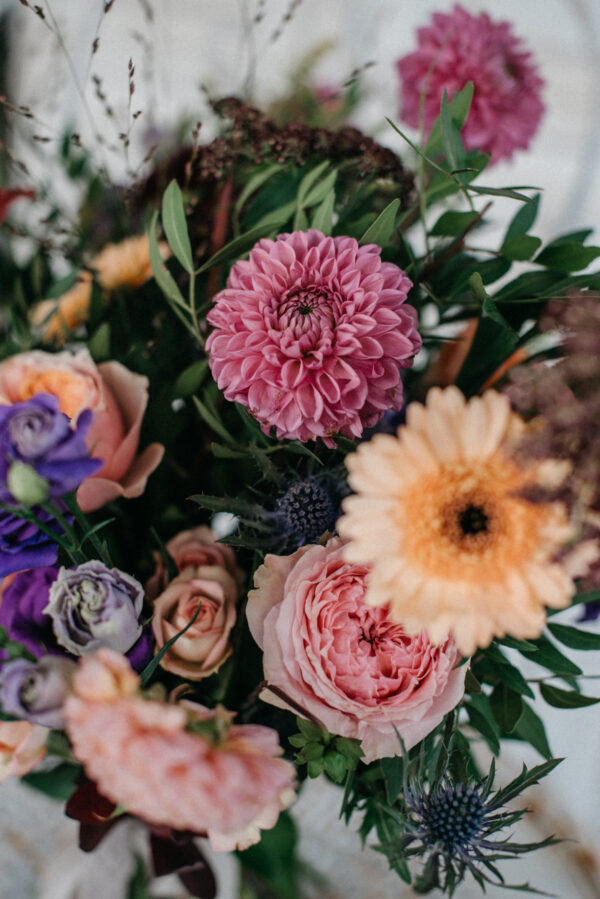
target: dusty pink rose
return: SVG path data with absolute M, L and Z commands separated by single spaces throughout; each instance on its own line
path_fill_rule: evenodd
M 273 827 L 280 811 L 293 801 L 295 768 L 277 756 L 281 754 L 276 732 L 261 725 L 231 725 L 231 715 L 223 710 L 212 712 L 187 701 L 176 705 L 143 698 L 139 692 L 139 681 L 131 671 L 126 659 L 111 650 L 101 650 L 94 655 L 82 659 L 74 679 L 74 693 L 67 699 L 64 710 L 75 757 L 82 762 L 89 777 L 96 782 L 100 792 L 113 802 L 153 824 L 207 834 L 217 852 L 248 845 L 259 839 L 258 828 Z M 219 718 L 214 737 L 193 732 L 194 723 L 205 725 L 215 718 Z
M 424 92 L 424 125 L 427 133 L 438 116 L 444 89 L 450 99 L 470 81 L 474 84 L 472 106 L 462 134 L 466 149 L 477 148 L 490 153 L 492 162 L 511 157 L 516 149 L 528 146 L 540 123 L 544 110 L 541 94 L 543 82 L 531 60 L 531 54 L 523 49 L 521 40 L 514 35 L 509 22 L 492 20 L 485 12 L 476 17 L 458 5 L 449 13 L 434 12 L 431 25 L 418 30 L 418 50 L 398 60 L 397 67 L 401 81 L 401 118 L 414 127 L 419 127 L 421 97 Z
M 237 583 L 241 579 L 241 573 L 237 566 L 233 549 L 225 544 L 218 543 L 212 531 L 209 527 L 202 525 L 195 528 L 183 531 L 167 542 L 166 547 L 167 551 L 173 560 L 179 573 L 190 567 L 218 566 L 225 569 Z M 146 584 L 146 595 L 153 600 L 168 585 L 168 575 L 164 561 L 160 553 L 155 553 L 156 568 L 154 573 Z
M 264 652 L 265 678 L 323 723 L 331 733 L 361 740 L 365 762 L 401 753 L 396 731 L 409 749 L 434 729 L 463 696 L 465 667 L 455 668 L 461 657 L 451 639 L 434 648 L 424 633 L 411 638 L 389 618 L 387 607 L 371 608 L 364 601 L 369 570 L 367 566 L 347 563 L 343 557 L 343 540 L 333 539 L 325 546 L 306 546 L 287 557 L 268 555 L 255 575 L 255 589 L 249 593 L 247 613 L 251 633 Z M 263 697 L 277 706 L 286 707 L 282 700 L 267 691 Z
M 24 721 L 0 721 L 0 782 L 11 776 L 22 776 L 32 771 L 46 755 L 46 748 L 45 743 L 48 733 L 47 728 Z
M 152 625 L 158 651 L 173 637 L 192 621 L 200 603 L 200 610 L 196 619 L 189 629 L 179 638 L 161 660 L 161 667 L 189 680 L 200 680 L 213 674 L 231 654 L 232 648 L 229 641 L 230 633 L 236 620 L 237 585 L 231 575 L 220 565 L 208 565 L 197 567 L 188 567 L 166 587 L 154 602 Z
M 148 382 L 146 378 L 131 372 L 118 362 L 110 361 L 96 366 L 86 349 L 73 353 L 66 351 L 55 354 L 35 350 L 10 357 L 0 364 L 0 402 L 13 403 L 24 401 L 40 392 L 58 396 L 61 410 L 74 420 L 86 407 L 93 411 L 93 422 L 85 438 L 92 456 L 104 460 L 102 468 L 82 483 L 77 492 L 78 503 L 84 512 L 92 511 L 120 496 L 129 498 L 142 495 L 149 474 L 158 466 L 163 454 L 163 447 L 155 442 L 137 456 L 141 425 L 148 398 Z
M 238 261 L 230 272 L 226 288 L 218 294 L 207 319 L 214 328 L 206 344 L 213 376 L 227 399 L 247 406 L 267 435 L 274 426 L 278 437 L 305 441 L 320 437 L 332 448 L 334 433 L 358 438 L 365 427 L 374 426 L 386 410 L 402 408 L 401 370 L 410 366 L 421 345 L 415 309 L 404 302 L 412 283 L 401 269 L 380 259 L 380 248 L 371 244 L 360 247 L 353 237 L 326 237 L 316 230 L 279 235 L 276 241 L 263 239 L 255 245 L 247 261 Z

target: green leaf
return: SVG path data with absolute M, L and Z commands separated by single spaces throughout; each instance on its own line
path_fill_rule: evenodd
M 537 646 L 529 641 L 523 640 L 519 640 L 509 636 L 505 636 L 499 641 L 501 645 L 521 651 L 526 651 L 533 652 L 537 650 Z
M 500 251 L 504 256 L 512 261 L 524 261 L 531 258 L 541 245 L 541 239 L 527 234 L 525 235 L 516 235 L 506 238 L 500 249 Z
M 299 753 L 297 753 L 296 758 L 299 763 L 305 763 L 303 762 L 313 761 L 322 757 L 324 753 L 324 747 L 322 743 L 306 742 Z
M 548 268 L 567 273 L 578 271 L 585 268 L 600 255 L 600 247 L 592 246 L 584 246 L 579 243 L 565 243 L 545 247 L 533 261 Z
M 478 218 L 478 213 L 475 211 L 467 211 L 463 212 L 457 211 L 447 211 L 441 215 L 434 225 L 430 232 L 431 236 L 458 236 L 464 232 L 470 224 Z
M 360 238 L 358 242 L 361 246 L 367 244 L 373 243 L 384 247 L 391 239 L 394 233 L 396 219 L 400 205 L 400 199 L 394 199 L 389 203 L 366 230 Z
M 451 118 L 459 129 L 463 126 L 468 115 L 473 94 L 473 82 L 468 82 L 462 90 L 453 96 L 448 106 L 448 110 Z M 441 116 L 438 116 L 434 122 L 430 132 L 429 137 L 423 151 L 425 155 L 434 156 L 440 152 L 443 146 L 442 139 L 442 129 Z
M 175 281 L 163 262 L 160 252 L 157 238 L 156 227 L 159 213 L 155 212 L 151 219 L 148 232 L 149 242 L 149 259 L 154 277 L 158 285 L 166 297 L 172 302 L 186 311 L 188 307 Z
M 505 683 L 501 682 L 494 688 L 489 698 L 490 704 L 494 717 L 501 729 L 505 733 L 510 733 L 513 731 L 524 712 L 524 704 L 521 695 L 508 687 Z
M 532 198 L 530 203 L 525 204 L 519 208 L 508 226 L 505 237 L 505 242 L 511 238 L 527 234 L 535 222 L 538 213 L 540 197 L 542 195 L 538 194 Z
M 337 169 L 327 175 L 320 183 L 314 186 L 304 199 L 303 204 L 303 208 L 309 208 L 322 202 L 325 197 L 333 190 L 337 177 Z
M 75 788 L 75 778 L 81 770 L 80 766 L 64 762 L 47 771 L 33 772 L 24 776 L 20 779 L 30 787 L 55 799 L 63 801 L 69 799 Z
M 287 221 L 296 207 L 297 203 L 293 202 L 269 213 L 250 229 L 232 240 L 218 251 L 197 270 L 197 274 L 202 273 L 231 258 L 241 256 L 248 250 L 261 238 L 270 236 L 282 225 Z
M 518 796 L 526 789 L 538 783 L 562 762 L 563 758 L 552 758 L 547 761 L 529 770 L 524 764 L 520 774 L 516 777 L 506 786 L 497 791 L 494 795 L 489 807 L 496 809 L 507 804 Z
M 548 704 L 554 707 L 562 709 L 571 709 L 580 708 L 596 704 L 600 702 L 600 698 L 590 697 L 585 696 L 575 691 L 564 690 L 545 683 L 540 683 L 540 691 L 542 696 Z
M 234 449 L 228 446 L 225 446 L 216 442 L 211 442 L 211 451 L 216 458 L 240 459 L 247 457 L 247 452 L 244 450 L 240 450 Z
M 482 284 L 478 284 L 476 276 L 474 275 L 468 280 L 477 296 L 482 290 L 485 296 L 482 305 L 482 314 L 471 346 L 455 382 L 467 397 L 473 395 L 481 386 L 511 354 L 517 345 L 519 337 L 500 313 L 494 301 L 486 295 Z
M 454 121 L 450 113 L 446 90 L 444 90 L 441 105 L 441 116 L 442 138 L 444 153 L 449 164 L 453 171 L 459 169 L 464 165 L 466 156 L 459 128 Z
M 560 624 L 549 623 L 548 628 L 552 635 L 560 642 L 571 649 L 582 650 L 596 650 L 600 649 L 600 634 L 584 631 L 574 627 Z
M 150 889 L 151 879 L 143 859 L 136 854 L 136 867 L 127 887 L 127 899 L 152 899 L 152 895 Z
M 229 433 L 218 417 L 206 404 L 201 401 L 198 397 L 194 396 L 193 401 L 200 415 L 208 426 L 216 433 L 220 435 L 227 443 L 235 445 L 235 441 Z
M 499 729 L 490 707 L 488 697 L 483 694 L 469 695 L 469 702 L 465 706 L 471 725 L 483 736 L 494 755 L 498 755 L 500 751 Z
M 324 761 L 324 766 L 326 774 L 336 783 L 342 783 L 345 778 L 347 769 L 346 762 L 343 756 L 342 756 L 336 752 L 329 751 L 325 754 Z
M 198 600 L 198 605 L 190 621 L 176 634 L 167 641 L 156 654 L 152 660 L 146 665 L 140 674 L 141 683 L 144 687 L 151 678 L 158 667 L 162 659 L 176 641 L 192 627 L 199 615 L 202 607 L 202 602 Z
M 468 190 L 482 195 L 497 196 L 518 200 L 525 203 L 533 203 L 532 198 L 520 192 L 522 189 L 533 190 L 540 190 L 537 187 L 525 185 L 517 187 L 498 188 L 470 185 Z
M 482 692 L 481 684 L 470 668 L 466 671 L 465 684 L 465 692 L 478 694 Z
M 167 240 L 176 258 L 186 271 L 191 275 L 194 271 L 192 250 L 189 238 L 182 194 L 176 180 L 172 180 L 163 195 L 162 208 L 162 222 Z
M 324 734 L 320 727 L 312 721 L 300 717 L 296 717 L 296 722 L 300 732 L 310 741 L 322 741 Z
M 111 332 L 109 323 L 105 321 L 101 324 L 87 341 L 88 349 L 94 360 L 98 363 L 109 359 L 111 355 L 110 344 L 110 336 Z
M 532 653 L 526 651 L 522 651 L 523 655 L 539 665 L 546 668 L 555 674 L 563 676 L 578 676 L 582 674 L 582 670 L 561 652 L 545 637 L 543 636 L 535 640 L 532 640 L 536 647 L 536 651 Z
M 333 744 L 335 749 L 340 753 L 352 759 L 359 759 L 363 757 L 364 753 L 358 740 L 339 736 L 334 738 Z
M 259 842 L 236 854 L 243 867 L 249 868 L 263 878 L 271 888 L 269 895 L 274 895 L 281 899 L 300 899 L 300 892 L 295 882 L 296 852 L 298 837 L 296 826 L 291 816 L 286 812 L 281 812 L 275 827 L 261 832 L 261 838 Z
M 275 174 L 282 171 L 280 163 L 273 163 L 264 169 L 257 171 L 255 175 L 248 180 L 245 185 L 238 198 L 234 207 L 234 215 L 238 217 L 245 203 L 254 192 L 271 178 Z
M 544 725 L 542 721 L 527 702 L 524 702 L 524 710 L 520 719 L 513 732 L 513 736 L 518 738 L 530 744 L 544 757 L 549 759 L 553 756 L 547 738 Z
M 202 384 L 208 371 L 208 360 L 205 359 L 195 362 L 182 371 L 175 381 L 172 394 L 173 399 L 190 396 L 196 392 Z
M 403 790 L 403 759 L 399 756 L 394 757 L 383 757 L 380 761 L 385 783 L 387 799 L 390 804 L 394 803 Z
M 329 167 L 329 160 L 324 160 L 308 172 L 303 178 L 298 188 L 296 203 L 301 208 L 308 204 L 307 199 L 313 186 Z
M 331 235 L 333 224 L 333 215 L 335 203 L 335 191 L 333 188 L 325 197 L 314 213 L 311 223 L 311 227 L 322 232 L 327 236 Z

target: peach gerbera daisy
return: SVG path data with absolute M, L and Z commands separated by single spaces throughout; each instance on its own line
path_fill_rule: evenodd
M 541 474 L 550 475 L 547 462 L 523 469 L 509 453 L 508 445 L 526 428 L 521 418 L 511 411 L 508 398 L 492 390 L 467 401 L 456 387 L 430 389 L 425 406 L 415 402 L 407 408 L 407 423 L 395 436 L 379 434 L 347 458 L 350 485 L 357 494 L 345 499 L 338 532 L 350 539 L 345 556 L 351 562 L 370 562 L 373 567 L 365 600 L 374 607 L 389 603 L 392 616 L 412 635 L 426 629 L 432 642 L 441 643 L 451 632 L 465 656 L 507 634 L 523 639 L 538 637 L 545 623 L 545 607 L 566 608 L 575 590 L 571 577 L 553 558 L 560 547 L 574 536 L 563 507 L 556 503 L 533 503 L 524 498 L 524 491 L 537 483 Z

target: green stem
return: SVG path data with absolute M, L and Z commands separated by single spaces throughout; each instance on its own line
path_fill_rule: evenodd
M 66 504 L 76 520 L 84 535 L 80 545 L 88 538 L 98 555 L 99 559 L 109 568 L 113 567 L 112 562 L 105 546 L 99 538 L 96 532 L 90 532 L 91 530 L 88 519 L 78 505 L 74 494 L 69 494 L 63 498 Z
M 80 543 L 74 530 L 69 522 L 56 506 L 53 502 L 46 502 L 41 504 L 41 508 L 45 510 L 56 519 L 71 542 L 71 547 L 68 551 L 75 564 L 78 565 L 88 560 L 87 559 L 81 549 Z
M 28 511 L 22 507 L 14 507 L 0 501 L 0 509 L 1 509 L 36 526 L 40 531 L 50 538 L 67 552 L 73 562 L 78 564 L 74 554 L 77 548 L 63 539 L 61 535 L 52 529 L 49 525 L 42 521 L 32 512 Z M 52 514 L 54 518 L 54 510 Z

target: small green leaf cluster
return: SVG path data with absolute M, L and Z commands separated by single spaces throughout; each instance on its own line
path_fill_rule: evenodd
M 302 765 L 306 764 L 308 776 L 314 779 L 324 772 L 334 783 L 342 784 L 350 772 L 355 769 L 363 754 L 359 741 L 344 737 L 331 735 L 321 726 L 312 721 L 297 717 L 296 721 L 300 732 L 290 737 L 288 742 L 299 751 L 295 755 L 295 761 Z

